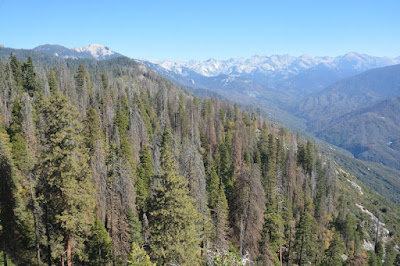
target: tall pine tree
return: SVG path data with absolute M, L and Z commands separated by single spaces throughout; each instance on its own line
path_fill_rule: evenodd
M 161 160 L 161 175 L 159 178 L 159 185 L 155 188 L 154 195 L 151 201 L 149 222 L 150 224 L 150 234 L 151 240 L 150 245 L 151 257 L 161 265 L 170 264 L 183 264 L 187 265 L 194 264 L 200 253 L 197 226 L 199 222 L 199 215 L 194 203 L 194 199 L 189 196 L 188 183 L 177 171 L 177 166 L 170 150 L 170 132 L 166 126 L 164 133 Z
M 87 152 L 83 144 L 82 127 L 78 120 L 79 115 L 68 102 L 68 98 L 56 92 L 49 99 L 44 109 L 44 117 L 47 124 L 43 133 L 44 137 L 43 148 L 37 169 L 40 178 L 39 185 L 42 206 L 45 210 L 44 221 L 52 225 L 51 233 L 46 233 L 51 238 L 46 240 L 53 249 L 50 253 L 59 257 L 58 261 L 62 264 L 72 265 L 73 256 L 77 254 L 77 260 L 82 260 L 81 254 L 83 247 L 83 237 L 87 235 L 91 225 L 89 218 L 94 207 L 93 192 L 93 187 L 86 156 Z

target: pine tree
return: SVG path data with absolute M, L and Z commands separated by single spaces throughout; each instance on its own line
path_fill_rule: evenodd
M 146 212 L 147 208 L 146 207 L 147 201 L 149 197 L 149 186 L 151 182 L 154 175 L 154 171 L 153 160 L 149 150 L 146 146 L 142 150 L 140 156 L 140 164 L 139 166 L 136 187 L 136 200 L 137 208 L 142 212 Z
M 386 244 L 385 255 L 384 266 L 390 266 L 395 265 L 396 257 L 398 255 L 400 256 L 399 252 L 398 251 L 395 246 L 396 245 L 394 239 Z
M 88 239 L 86 243 L 86 248 L 88 256 L 88 260 L 87 265 L 106 265 L 110 264 L 111 260 L 112 244 L 111 239 L 108 233 L 100 219 L 96 216 L 92 225 L 91 230 L 91 234 Z
M 284 243 L 284 233 L 283 235 L 284 226 L 282 217 L 274 211 L 272 210 L 267 210 L 267 212 L 265 215 L 264 234 L 264 239 L 268 244 L 270 250 L 275 254 L 279 253 L 282 251 L 280 249 Z
M 48 76 L 48 82 L 50 93 L 53 93 L 58 91 L 59 89 L 59 87 L 57 79 L 54 71 L 52 70 L 51 70 Z
M 74 253 L 75 250 L 78 256 L 83 247 L 83 237 L 88 233 L 91 224 L 89 218 L 94 206 L 93 193 L 93 189 L 86 156 L 86 150 L 83 146 L 82 127 L 78 120 L 79 115 L 69 103 L 67 97 L 56 92 L 49 98 L 48 102 L 44 108 L 44 117 L 47 124 L 44 130 L 43 135 L 45 136 L 43 144 L 44 149 L 42 153 L 37 167 L 40 178 L 39 183 L 39 189 L 42 200 L 41 202 L 42 206 L 46 211 L 44 217 L 45 223 L 53 224 L 52 235 L 47 239 L 48 243 L 54 243 L 53 247 L 60 250 L 59 256 L 62 264 L 66 261 L 71 266 Z M 73 247 L 71 243 L 75 243 Z
M 199 222 L 199 215 L 194 204 L 194 200 L 189 195 L 188 185 L 186 180 L 182 176 L 177 173 L 177 167 L 170 150 L 170 133 L 166 126 L 163 136 L 163 142 L 161 160 L 161 175 L 159 179 L 160 184 L 155 188 L 154 195 L 150 205 L 150 216 L 149 218 L 151 238 L 150 249 L 152 258 L 162 265 L 167 264 L 193 264 L 199 256 L 199 239 L 197 235 L 197 225 Z
M 211 171 L 207 184 L 208 202 L 208 204 L 210 209 L 213 210 L 216 206 L 218 201 L 220 186 L 220 180 L 214 167 L 213 168 L 212 166 Z
M 0 247 L 4 254 L 4 259 L 7 260 L 7 255 L 9 255 L 15 263 L 23 265 L 34 264 L 33 257 L 34 244 L 33 235 L 33 225 L 28 224 L 31 218 L 29 215 L 22 201 L 22 196 L 21 194 L 22 188 L 20 183 L 21 177 L 18 173 L 14 165 L 10 155 L 10 149 L 7 138 L 8 136 L 0 126 L 0 211 Z
M 295 248 L 297 256 L 297 263 L 300 265 L 304 265 L 310 263 L 314 263 L 316 248 L 316 233 L 315 231 L 317 227 L 316 223 L 309 210 L 306 209 L 302 214 L 299 222 L 296 229 L 295 244 Z
M 129 228 L 130 242 L 131 244 L 134 243 L 142 244 L 143 242 L 142 231 L 142 225 L 137 214 L 136 214 L 132 208 L 128 208 L 126 216 L 127 216 L 128 224 Z
M 226 251 L 228 248 L 228 230 L 229 232 L 228 215 L 229 215 L 228 204 L 223 186 L 222 184 L 219 188 L 219 191 L 216 204 L 214 209 L 215 215 L 215 249 L 221 251 Z
M 350 250 L 350 251 L 354 251 L 354 243 L 351 243 L 354 241 L 354 237 L 356 232 L 356 221 L 353 215 L 354 214 L 348 213 L 346 216 L 346 218 L 344 228 L 344 236 L 346 248 Z
M 107 90 L 109 85 L 108 84 L 108 80 L 106 75 L 104 74 L 102 74 L 102 84 L 103 90 Z
M 22 66 L 23 78 L 23 86 L 26 92 L 27 91 L 28 92 L 31 97 L 32 97 L 38 86 L 37 85 L 36 78 L 37 74 L 36 74 L 32 59 L 33 58 L 29 57 L 27 62 L 24 62 Z
M 11 53 L 10 56 L 10 66 L 12 71 L 13 77 L 13 79 L 17 88 L 22 87 L 23 76 L 22 73 L 22 66 L 20 62 L 18 60 L 16 56 Z
M 89 77 L 87 72 L 86 69 L 83 64 L 80 64 L 78 68 L 77 73 L 75 77 L 77 87 L 79 88 L 77 89 L 82 89 L 84 85 L 84 84 L 89 82 Z
M 135 242 L 132 245 L 132 249 L 130 254 L 129 255 L 129 260 L 127 261 L 128 265 L 139 266 L 155 266 L 155 264 L 151 262 L 150 257 L 147 255 L 146 251 Z
M 336 232 L 333 237 L 333 239 L 330 243 L 329 247 L 325 252 L 325 254 L 324 265 L 331 266 L 341 265 L 342 261 L 342 259 L 341 255 L 344 249 L 344 245 L 339 236 Z

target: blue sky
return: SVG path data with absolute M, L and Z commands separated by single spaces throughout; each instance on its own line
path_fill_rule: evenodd
M 209 58 L 224 59 L 235 57 L 249 57 L 256 54 L 261 55 L 284 54 L 298 55 L 305 54 L 316 56 L 328 55 L 332 56 L 339 55 L 352 51 L 374 55 L 394 57 L 400 56 L 400 1 L 396 0 L 391 1 L 379 0 L 373 1 L 339 0 L 331 1 L 327 0 L 313 1 L 302 0 L 292 1 L 220 1 L 216 0 L 182 1 L 167 0 L 161 1 L 93 1 L 55 0 L 51 1 L 31 0 L 0 0 L 0 44 L 15 48 L 32 48 L 41 44 L 59 44 L 68 47 L 86 46 L 92 43 L 103 44 L 118 52 L 133 58 L 152 59 L 187 60 L 191 59 L 204 60 Z

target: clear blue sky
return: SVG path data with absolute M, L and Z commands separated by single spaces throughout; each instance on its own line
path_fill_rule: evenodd
M 353 51 L 374 55 L 394 57 L 400 56 L 400 0 L 389 1 L 323 0 L 314 1 L 300 0 L 287 1 L 283 0 L 267 1 L 220 1 L 216 0 L 180 1 L 169 0 L 159 1 L 117 1 L 55 0 L 51 1 L 29 0 L 0 0 L 0 44 L 15 48 L 32 48 L 41 44 L 59 44 L 68 47 L 85 46 L 92 43 L 103 44 L 118 52 L 133 58 L 154 59 L 186 60 L 190 59 L 203 60 L 210 58 L 225 59 L 233 57 L 248 57 L 256 54 L 261 55 L 283 54 L 300 55 L 338 55 Z

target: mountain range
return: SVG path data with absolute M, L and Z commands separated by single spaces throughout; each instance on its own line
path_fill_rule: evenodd
M 165 77 L 189 88 L 204 88 L 212 90 L 227 98 L 246 106 L 256 106 L 261 108 L 267 117 L 295 130 L 306 131 L 326 141 L 349 151 L 357 158 L 377 162 L 400 170 L 400 152 L 396 145 L 400 131 L 396 124 L 399 116 L 397 100 L 391 98 L 400 96 L 400 58 L 376 57 L 352 52 L 342 56 L 332 57 L 315 57 L 305 56 L 295 57 L 287 55 L 279 56 L 255 56 L 248 59 L 210 60 L 202 62 L 195 61 L 183 62 L 155 61 L 143 63 Z M 387 120 L 379 118 L 386 116 Z
M 400 135 L 398 129 L 394 124 L 397 114 L 394 107 L 399 102 L 391 99 L 400 95 L 400 64 L 400 58 L 379 57 L 351 52 L 341 56 L 331 57 L 327 56 L 321 57 L 281 55 L 263 56 L 223 60 L 210 59 L 206 61 L 194 61 L 182 62 L 137 60 L 162 76 L 197 93 L 227 99 L 244 107 L 259 107 L 265 116 L 290 128 L 310 133 L 328 142 L 348 150 L 356 157 L 381 163 L 400 170 L 400 152 L 396 147 L 397 140 L 393 136 Z M 101 60 L 123 56 L 104 46 L 95 44 L 79 48 L 68 48 L 58 45 L 46 45 L 37 46 L 33 51 L 65 59 L 87 58 Z M 379 119 L 380 110 L 385 113 L 386 120 Z M 370 127 L 379 126 L 380 130 L 364 130 Z M 370 113 L 374 109 L 374 116 Z

